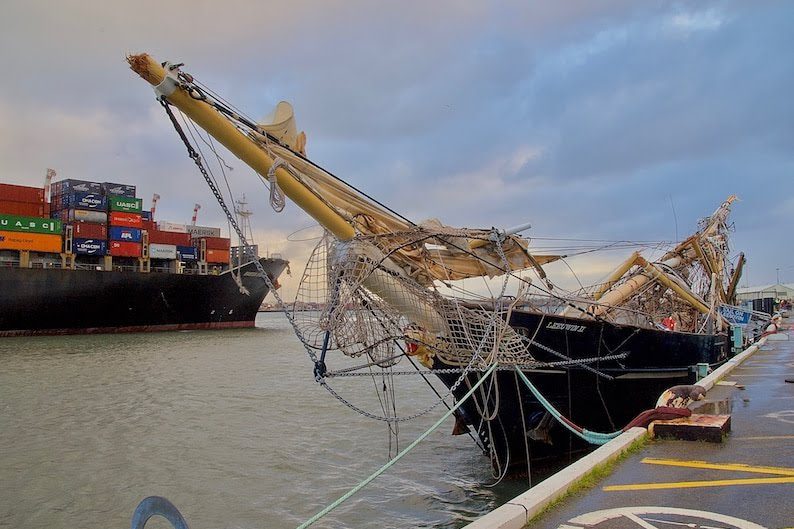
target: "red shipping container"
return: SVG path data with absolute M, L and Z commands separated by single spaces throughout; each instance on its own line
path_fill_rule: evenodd
M 149 243 L 160 244 L 168 244 L 180 246 L 191 246 L 191 241 L 190 234 L 186 233 L 161 231 L 159 230 L 151 230 L 149 233 Z
M 141 222 L 141 229 L 151 232 L 155 230 L 155 224 L 153 221 L 142 219 Z
M 82 222 L 72 223 L 73 231 L 73 238 L 107 239 L 107 226 L 102 224 Z
M 200 247 L 200 240 L 206 240 L 206 249 L 221 250 L 230 251 L 230 238 L 212 237 L 202 237 L 194 240 L 194 246 Z
M 230 252 L 227 250 L 207 249 L 206 254 L 206 263 L 219 263 L 228 264 L 230 261 Z
M 140 257 L 142 252 L 142 247 L 140 243 L 116 241 L 108 241 L 108 254 L 112 256 L 125 257 Z
M 44 189 L 42 188 L 7 184 L 0 184 L 0 201 L 7 201 L 44 204 Z
M 112 226 L 142 228 L 142 219 L 140 214 L 134 213 L 115 211 L 111 211 L 108 216 L 109 224 Z
M 49 205 L 42 203 L 34 203 L 2 200 L 0 203 L 0 214 L 37 217 L 49 217 Z

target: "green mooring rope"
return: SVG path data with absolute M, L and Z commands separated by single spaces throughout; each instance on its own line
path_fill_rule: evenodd
M 615 432 L 607 433 L 593 432 L 583 428 L 580 431 L 573 427 L 562 415 L 537 389 L 522 372 L 520 368 L 516 367 L 516 371 L 525 384 L 535 397 L 543 406 L 556 420 L 570 431 L 590 444 L 598 445 L 602 445 L 615 438 L 624 432 L 620 430 Z
M 494 363 L 480 378 L 466 394 L 461 400 L 460 400 L 450 409 L 429 429 L 422 434 L 408 446 L 392 459 L 375 472 L 338 499 L 298 527 L 297 529 L 305 529 L 336 508 L 392 466 L 431 433 L 437 429 L 445 420 L 465 402 L 496 368 L 498 364 Z

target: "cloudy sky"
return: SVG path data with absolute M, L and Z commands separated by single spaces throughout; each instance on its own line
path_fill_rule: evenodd
M 263 116 L 281 99 L 292 101 L 312 159 L 415 221 L 435 216 L 450 225 L 484 227 L 533 223 L 529 236 L 614 240 L 671 241 L 684 236 L 732 192 L 742 199 L 734 206 L 734 248 L 746 251 L 749 262 L 743 285 L 794 280 L 794 247 L 791 233 L 794 205 L 794 7 L 788 2 L 643 2 L 614 0 L 601 2 L 319 1 L 134 2 L 5 0 L 0 21 L 0 181 L 40 186 L 46 167 L 55 168 L 60 177 L 135 183 L 147 206 L 153 192 L 161 195 L 159 219 L 188 222 L 194 202 L 202 203 L 199 224 L 221 224 L 223 217 L 147 85 L 126 67 L 125 54 L 147 51 L 159 60 L 186 62 L 186 70 L 252 116 Z M 233 192 L 248 196 L 259 244 L 292 259 L 296 277 L 309 248 L 308 231 L 288 236 L 313 222 L 291 205 L 280 216 L 270 210 L 263 186 L 243 164 L 230 158 Z M 581 278 L 595 280 L 626 255 L 628 251 L 570 259 Z

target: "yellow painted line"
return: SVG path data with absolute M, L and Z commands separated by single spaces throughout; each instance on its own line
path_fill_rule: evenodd
M 687 461 L 667 459 L 645 458 L 640 462 L 648 464 L 683 467 L 705 469 L 721 470 L 758 473 L 788 476 L 794 476 L 794 468 L 757 466 L 752 466 L 744 464 L 718 464 L 701 461 Z
M 794 435 L 785 435 L 781 436 L 772 436 L 738 437 L 732 437 L 733 440 L 740 440 L 744 441 L 755 440 L 794 440 Z
M 607 486 L 603 487 L 602 491 L 629 491 L 650 490 L 673 489 L 696 488 L 745 485 L 776 484 L 794 483 L 794 476 L 790 477 L 764 478 L 755 478 L 724 480 L 676 482 L 662 483 L 649 483 L 622 485 Z
M 735 372 L 731 374 L 731 377 L 774 377 L 772 376 L 789 377 L 794 376 L 794 373 L 789 373 L 781 374 L 777 373 L 763 374 L 751 374 L 737 373 Z

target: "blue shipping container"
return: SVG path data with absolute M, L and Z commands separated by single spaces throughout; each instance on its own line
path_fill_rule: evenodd
M 93 193 L 102 194 L 102 187 L 100 183 L 73 179 L 67 179 L 53 183 L 52 187 L 53 195 L 62 195 L 70 193 Z
M 114 241 L 137 242 L 141 242 L 142 234 L 142 230 L 137 228 L 111 226 L 108 231 L 109 239 Z
M 101 186 L 103 194 L 109 196 L 122 196 L 128 198 L 136 198 L 136 186 L 106 182 L 103 182 Z
M 151 221 L 152 219 L 151 211 L 147 210 L 142 210 L 141 212 L 141 216 L 142 220 L 144 220 Z
M 92 255 L 103 256 L 107 254 L 107 242 L 102 239 L 93 239 L 75 238 L 73 241 L 73 253 L 80 255 Z
M 196 247 L 188 246 L 177 246 L 177 259 L 184 261 L 194 261 L 198 259 L 198 250 Z
M 67 209 L 71 208 L 101 211 L 107 211 L 107 198 L 97 193 L 69 193 L 57 198 L 54 202 L 58 204 L 58 209 Z

